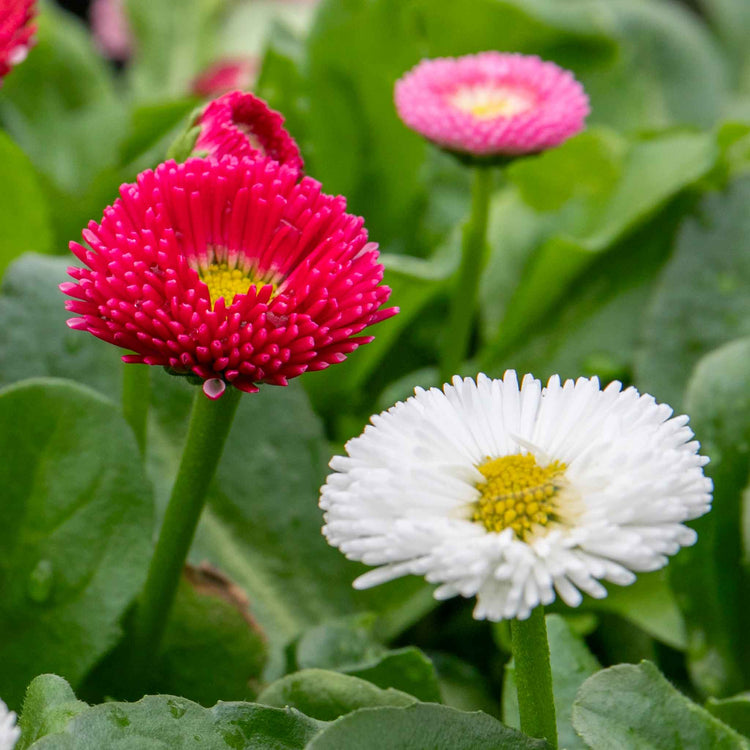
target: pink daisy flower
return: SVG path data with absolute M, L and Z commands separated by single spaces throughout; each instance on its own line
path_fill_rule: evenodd
M 168 162 L 140 174 L 135 184 L 122 185 L 119 199 L 106 209 L 101 223 L 91 222 L 82 234 L 90 249 L 72 241 L 70 249 L 86 267 L 70 267 L 67 272 L 74 280 L 59 287 L 69 297 L 65 307 L 76 315 L 67 324 L 136 353 L 123 356 L 125 362 L 165 366 L 176 373 L 197 376 L 208 396 L 217 399 L 229 384 L 247 392 L 257 392 L 259 383 L 286 385 L 289 378 L 343 361 L 347 354 L 374 337 L 361 334 L 365 328 L 397 313 L 395 308 L 381 309 L 391 291 L 381 284 L 383 273 L 376 244 L 368 242 L 362 218 L 347 214 L 345 198 L 322 193 L 320 183 L 270 159 L 191 159 L 184 163 Z
M 35 0 L 0 0 L 0 80 L 9 73 L 13 66 L 17 65 L 25 59 L 32 44 L 35 28 L 30 22 L 35 13 Z
M 114 60 L 127 60 L 133 53 L 133 37 L 124 6 L 124 0 L 93 0 L 89 10 L 89 17 L 95 44 L 101 53 Z
M 581 85 L 570 72 L 537 57 L 489 51 L 457 58 L 425 59 L 395 83 L 395 103 L 399 116 L 407 126 L 446 149 L 475 157 L 512 156 L 538 152 L 557 146 L 582 130 L 589 108 L 588 99 Z
M 196 153 L 203 152 L 210 157 L 219 158 L 226 155 L 238 157 L 269 157 L 280 163 L 302 170 L 303 162 L 298 146 L 292 137 L 283 126 L 284 120 L 282 115 L 269 107 L 263 100 L 249 93 L 235 91 L 218 98 L 207 105 L 194 124 L 201 129 L 194 148 Z
M 247 89 L 252 85 L 258 72 L 259 62 L 258 58 L 249 56 L 237 58 L 224 58 L 211 65 L 195 78 L 191 85 L 192 94 L 203 97 L 211 97 L 218 96 L 237 89 Z

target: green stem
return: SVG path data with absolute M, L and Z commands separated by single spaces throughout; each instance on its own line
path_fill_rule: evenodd
M 126 420 L 133 430 L 141 455 L 145 454 L 147 426 L 147 422 L 150 394 L 150 366 L 139 364 L 123 364 L 122 412 Z
M 132 669 L 135 687 L 141 686 L 156 658 L 183 568 L 205 501 L 207 491 L 215 473 L 242 392 L 229 385 L 221 398 L 214 401 L 206 397 L 200 388 L 196 389 L 188 432 L 181 461 L 164 518 L 144 588 L 135 613 L 133 639 Z
M 440 370 L 442 382 L 448 382 L 458 371 L 468 352 L 472 325 L 476 313 L 479 284 L 486 254 L 488 216 L 492 182 L 492 166 L 474 166 L 471 213 L 463 231 L 461 259 L 451 301 L 447 334 L 443 344 Z
M 557 748 L 557 733 L 548 640 L 543 606 L 538 605 L 527 620 L 512 620 L 511 625 L 512 646 L 521 728 L 524 733 L 534 738 L 545 738 L 553 748 Z

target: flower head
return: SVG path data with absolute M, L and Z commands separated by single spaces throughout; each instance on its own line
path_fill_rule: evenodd
M 136 353 L 123 357 L 123 361 L 165 366 L 178 373 L 191 374 L 203 380 L 206 394 L 216 399 L 229 384 L 248 392 L 258 391 L 257 383 L 286 385 L 289 378 L 345 360 L 347 354 L 373 337 L 361 335 L 365 328 L 395 314 L 395 309 L 381 309 L 391 291 L 380 284 L 383 273 L 375 243 L 368 243 L 362 219 L 346 213 L 345 198 L 323 194 L 319 183 L 269 159 L 236 159 L 227 157 L 218 161 L 193 158 L 182 164 L 168 162 L 140 174 L 136 183 L 121 186 L 121 197 L 105 210 L 101 223 L 91 222 L 82 234 L 90 249 L 73 242 L 70 249 L 86 266 L 67 269 L 75 281 L 60 285 L 70 298 L 65 307 L 76 314 L 67 324 Z
M 93 0 L 89 9 L 89 14 L 94 42 L 101 53 L 114 60 L 126 60 L 133 54 L 133 36 L 125 9 L 123 0 Z
M 214 158 L 230 155 L 237 157 L 269 157 L 280 163 L 301 170 L 304 164 L 297 144 L 283 126 L 284 120 L 281 114 L 269 108 L 263 100 L 250 93 L 234 91 L 211 102 L 194 123 L 201 129 L 194 147 L 196 152 L 203 152 Z
M 201 97 L 211 97 L 218 96 L 237 89 L 247 89 L 252 85 L 258 72 L 259 62 L 258 57 L 248 57 L 225 58 L 215 62 L 194 79 L 191 85 L 192 93 Z
M 399 116 L 407 126 L 446 149 L 479 158 L 510 156 L 539 152 L 557 146 L 582 130 L 589 108 L 588 99 L 582 87 L 571 73 L 537 57 L 491 51 L 457 58 L 425 59 L 404 75 L 395 85 L 395 103 Z
M 35 0 L 0 0 L 0 80 L 10 72 L 11 68 L 25 59 L 33 42 L 34 26 L 30 23 L 35 11 Z
M 7 705 L 0 699 L 0 750 L 12 750 L 20 737 L 21 731 L 16 725 L 16 715 L 14 711 L 9 711 Z
M 700 456 L 686 417 L 671 417 L 672 409 L 615 382 L 601 390 L 597 379 L 562 382 L 554 376 L 545 387 L 528 374 L 519 388 L 515 372 L 508 371 L 503 380 L 456 378 L 442 390 L 416 390 L 415 396 L 372 418 L 364 433 L 346 444 L 347 456 L 335 458 L 321 498 L 327 540 L 351 558 L 377 567 L 354 582 L 361 589 L 412 573 L 440 585 L 434 593 L 438 600 L 459 595 L 478 598 L 473 616 L 480 619 L 526 618 L 537 604 L 550 604 L 558 594 L 568 605 L 578 606 L 584 592 L 596 598 L 607 596 L 602 580 L 626 586 L 635 580 L 634 572 L 660 569 L 680 547 L 694 543 L 697 535 L 682 523 L 709 511 L 711 483 L 701 471 L 708 459 Z

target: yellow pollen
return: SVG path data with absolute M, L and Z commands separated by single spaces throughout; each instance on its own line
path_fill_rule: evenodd
M 511 117 L 534 107 L 534 98 L 524 91 L 505 86 L 483 85 L 476 85 L 458 89 L 449 99 L 451 104 L 461 110 L 470 113 L 479 119 L 491 119 L 501 117 Z
M 532 455 L 517 454 L 493 459 L 489 458 L 477 468 L 486 480 L 475 485 L 481 496 L 474 506 L 472 520 L 483 524 L 488 531 L 499 532 L 511 527 L 519 539 L 523 540 L 537 528 L 547 526 L 557 515 L 556 497 L 563 485 L 563 476 L 567 465 L 556 460 L 544 467 L 540 466 Z
M 199 269 L 199 274 L 202 281 L 207 285 L 213 308 L 219 297 L 223 297 L 227 307 L 231 305 L 236 295 L 245 294 L 249 291 L 250 287 L 255 286 L 257 290 L 271 282 L 259 279 L 239 268 L 230 268 L 226 262 L 213 262 L 206 268 Z M 276 285 L 272 284 L 275 292 Z

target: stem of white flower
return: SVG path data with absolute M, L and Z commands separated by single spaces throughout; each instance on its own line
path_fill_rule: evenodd
M 521 728 L 524 733 L 532 737 L 546 739 L 552 748 L 557 748 L 557 732 L 548 640 L 543 606 L 538 605 L 527 620 L 511 620 L 512 649 L 515 669 L 515 677 L 518 699 Z

